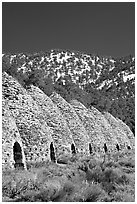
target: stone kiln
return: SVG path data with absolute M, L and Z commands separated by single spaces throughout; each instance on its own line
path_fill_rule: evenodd
M 62 154 L 75 154 L 78 152 L 85 154 L 89 154 L 96 153 L 100 154 L 104 153 L 104 144 L 106 144 L 108 152 L 113 152 L 121 150 L 134 148 L 134 137 L 131 131 L 124 123 L 107 113 L 103 114 L 93 107 L 89 110 L 82 104 L 76 100 L 74 100 L 69 103 L 58 94 L 54 93 L 49 97 L 40 89 L 34 86 L 30 86 L 29 89 L 25 89 L 17 80 L 5 73 L 3 73 L 3 85 L 2 90 L 3 94 L 2 111 L 2 158 L 3 168 L 15 168 L 19 166 L 26 169 L 26 162 L 37 162 L 50 160 L 56 162 L 56 159 Z

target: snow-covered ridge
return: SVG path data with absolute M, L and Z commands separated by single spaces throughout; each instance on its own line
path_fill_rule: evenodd
M 68 79 L 72 82 L 78 85 L 80 86 L 78 87 L 83 87 L 88 84 L 91 83 L 95 85 L 97 89 L 102 89 L 105 85 L 110 86 L 110 82 L 118 81 L 116 79 L 111 80 L 106 78 L 109 74 L 110 72 L 114 72 L 115 69 L 117 69 L 116 65 L 117 59 L 115 59 L 111 57 L 103 57 L 95 55 L 88 54 L 70 51 L 58 50 L 51 50 L 50 52 L 44 53 L 26 54 L 22 53 L 18 54 L 14 54 L 8 55 L 9 59 L 10 65 L 14 64 L 14 63 L 18 64 L 18 71 L 23 73 L 28 72 L 29 72 L 33 69 L 40 69 L 45 70 L 45 77 L 52 76 L 53 83 L 59 80 L 61 80 L 64 85 Z M 130 66 L 128 70 L 121 71 L 119 70 L 118 74 L 121 74 L 120 75 L 116 77 L 118 78 L 122 76 L 125 83 L 127 80 L 133 79 L 135 78 L 134 71 L 134 67 Z M 127 61 L 129 60 L 134 62 L 136 58 L 132 57 L 129 57 L 131 58 L 123 59 L 120 63 L 124 65 L 129 62 Z M 102 77 L 103 75 L 104 79 L 102 81 Z M 3 59 L 6 55 L 3 55 Z

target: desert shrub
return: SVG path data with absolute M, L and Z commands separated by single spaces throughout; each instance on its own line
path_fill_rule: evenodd
M 107 192 L 106 194 L 105 192 L 101 187 L 100 185 L 96 184 L 89 184 L 83 183 L 82 187 L 81 185 L 80 185 L 77 192 L 74 194 L 73 198 L 73 202 L 98 202 L 103 201 L 104 198 L 108 198 Z
M 48 178 L 52 178 L 53 176 L 53 175 L 49 170 L 45 168 L 42 168 L 38 170 L 37 169 L 35 170 L 34 168 L 35 178 L 38 186 L 39 184 L 39 186 L 42 185 Z
M 38 202 L 38 201 L 42 202 L 46 202 L 54 200 L 55 197 L 58 196 L 59 191 L 60 192 L 58 188 L 56 187 L 58 186 L 56 186 L 49 182 L 49 184 L 48 182 L 46 187 L 46 182 L 44 186 L 42 185 L 41 184 L 41 188 L 37 190 L 31 189 L 27 191 L 22 195 L 19 197 L 17 201 L 21 201 L 34 202 Z
M 2 187 L 3 196 L 3 200 L 8 202 L 9 201 L 18 202 L 22 201 L 26 202 L 79 202 L 104 202 L 123 201 L 127 202 L 134 201 L 135 193 L 135 185 L 134 172 L 125 173 L 125 169 L 134 169 L 132 163 L 127 165 L 130 159 L 123 158 L 121 157 L 119 161 L 115 163 L 113 160 L 103 163 L 103 169 L 102 166 L 102 162 L 98 159 L 93 158 L 84 156 L 80 157 L 80 154 L 76 154 L 69 158 L 75 161 L 73 162 L 70 161 L 65 165 L 53 163 L 48 161 L 46 162 L 28 163 L 29 166 L 28 171 L 16 170 L 8 170 L 3 172 Z M 66 158 L 64 156 L 64 161 Z
M 9 176 L 7 175 L 3 177 L 2 182 L 2 188 L 3 196 L 8 196 L 10 198 L 14 198 L 18 196 L 23 193 L 29 189 L 35 189 L 36 187 L 34 179 L 34 175 L 32 173 L 25 171 L 13 171 Z
M 124 185 L 129 183 L 129 179 L 127 175 L 125 174 L 121 175 L 118 179 L 117 177 L 116 182 L 117 183 L 119 184 L 119 183 Z
M 135 173 L 135 169 L 133 168 L 122 167 L 122 169 L 121 167 L 122 171 L 128 174 L 134 173 L 133 174 Z
M 103 181 L 110 183 L 111 182 L 115 182 L 117 178 L 119 178 L 121 175 L 121 171 L 118 169 L 106 168 L 102 176 L 102 182 L 105 182 Z
M 63 189 L 63 191 L 67 193 L 69 195 L 71 195 L 73 192 L 74 188 L 74 184 L 70 181 L 67 180 L 64 184 Z
M 84 162 L 88 163 L 92 160 L 92 156 L 84 155 L 82 154 L 84 153 L 79 153 L 77 154 L 78 156 L 78 161 L 80 162 Z
M 122 154 L 121 157 L 118 162 L 119 165 L 123 172 L 130 174 L 130 173 L 134 173 L 135 171 L 135 158 L 133 154 L 131 156 L 130 154 L 128 155 L 125 154 L 122 158 Z
M 105 190 L 110 193 L 111 192 L 116 190 L 117 188 L 117 184 L 119 185 L 123 184 L 121 185 L 125 185 L 129 183 L 129 179 L 126 174 L 125 174 L 119 169 L 106 168 L 102 175 L 101 180 L 102 185 Z
M 85 162 L 83 163 L 79 163 L 78 169 L 83 171 L 84 173 L 85 171 L 85 178 L 89 183 L 92 182 L 101 182 L 102 173 L 102 169 L 100 165 L 97 165 L 97 161 L 93 160 L 95 162 L 93 163 L 94 162 L 89 163 L 89 164 Z M 89 167 L 90 165 L 90 169 Z
M 88 182 L 96 182 L 100 183 L 101 182 L 102 174 L 102 170 L 100 166 L 96 166 L 93 170 L 88 170 L 86 173 L 86 178 Z
M 32 168 L 38 168 L 46 166 L 49 164 L 49 161 L 33 162 L 29 161 L 30 162 L 26 162 L 27 171 L 28 170 Z
M 95 168 L 95 167 L 100 165 L 100 162 L 99 161 L 95 159 L 91 159 L 89 163 L 89 168 L 91 169 Z
M 66 177 L 52 177 L 54 178 L 50 179 L 49 180 L 42 183 L 41 184 L 38 192 L 34 196 L 34 201 L 51 201 L 56 202 L 66 200 L 73 192 L 74 187 L 73 183 L 67 180 Z M 28 198 L 28 193 L 27 196 Z M 30 196 L 29 197 L 30 199 Z
M 54 194 L 53 198 L 51 198 L 52 201 L 57 202 L 61 201 L 66 202 L 70 200 L 70 198 L 72 195 L 74 191 L 75 186 L 74 185 L 72 182 L 67 180 L 63 185 L 62 189 L 55 195 Z
M 77 163 L 78 167 L 78 170 L 81 170 L 85 172 L 88 170 L 88 164 L 85 162 L 79 162 Z
M 131 194 L 126 192 L 120 191 L 115 192 L 113 193 L 113 197 L 112 200 L 116 202 L 134 202 L 135 200 L 135 199 L 134 195 Z
M 75 154 L 71 156 L 73 157 L 70 158 L 70 162 L 73 162 L 71 163 L 76 162 L 78 161 L 78 156 L 79 155 Z
M 97 202 L 102 191 L 102 189 L 96 185 L 94 185 L 89 187 L 88 187 L 84 193 L 84 201 L 87 202 Z
M 50 166 L 46 166 L 36 169 L 38 168 L 36 168 L 32 170 L 30 170 L 34 172 L 39 183 L 42 183 L 49 178 L 51 178 L 55 176 L 62 176 L 62 173 L 57 166 L 56 164 L 56 166 L 52 165 L 52 167 Z
M 70 161 L 71 157 L 68 155 L 60 155 L 57 159 L 57 163 L 64 164 L 68 164 Z
M 115 168 L 119 168 L 120 166 L 117 162 L 111 161 L 109 161 L 104 164 L 105 169 L 106 167 Z
M 2 198 L 2 202 L 16 202 L 16 199 L 8 198 L 10 197 L 3 196 Z
M 55 201 L 62 198 L 67 195 L 68 197 L 73 192 L 74 186 L 71 182 L 66 179 L 66 177 L 53 177 L 48 179 L 47 175 L 48 171 L 44 170 L 39 171 L 38 173 L 37 171 L 37 177 L 35 174 L 28 172 L 19 172 L 19 171 L 14 173 L 9 176 L 7 174 L 3 180 L 3 197 L 6 197 L 14 199 L 19 202 L 20 201 L 26 201 L 30 202 L 43 201 L 47 202 L 48 201 Z M 46 175 L 45 176 L 45 171 L 46 171 Z
M 121 160 L 123 161 L 119 161 L 119 165 L 129 168 L 134 168 L 135 166 L 135 164 L 133 160 L 128 161 L 130 160 Z
M 98 185 L 93 184 L 89 186 L 84 193 L 84 202 L 97 202 L 102 201 L 104 197 L 106 194 L 104 190 Z
M 16 199 L 16 202 L 39 202 L 44 201 L 46 202 L 50 201 L 50 197 L 48 197 L 48 192 L 44 190 L 44 191 L 37 190 L 39 191 L 33 190 L 30 190 L 26 191 L 26 193 L 20 196 L 20 197 Z

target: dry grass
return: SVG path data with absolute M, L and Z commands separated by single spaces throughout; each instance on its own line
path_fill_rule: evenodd
M 28 164 L 28 171 L 16 170 L 7 171 L 3 172 L 2 188 L 3 194 L 3 201 L 8 202 L 12 201 L 15 202 L 19 201 L 24 202 L 46 202 L 50 201 L 55 202 L 110 202 L 114 201 L 119 202 L 130 202 L 135 201 L 135 169 L 134 156 L 132 153 L 130 154 L 121 153 L 119 160 L 115 162 L 113 158 L 102 165 L 102 161 L 94 158 L 83 156 L 78 155 L 72 158 L 67 159 L 70 162 L 66 162 L 66 158 L 62 157 L 63 164 L 56 164 L 51 162 L 43 163 Z

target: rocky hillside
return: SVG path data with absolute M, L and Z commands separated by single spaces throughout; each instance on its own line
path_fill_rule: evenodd
M 13 144 L 17 140 L 22 149 L 24 165 L 28 161 L 43 161 L 51 159 L 51 144 L 53 145 L 52 150 L 54 150 L 57 159 L 63 154 L 72 154 L 72 152 L 81 152 L 84 154 L 96 154 L 101 156 L 104 152 L 104 145 L 106 143 L 109 153 L 117 151 L 116 145 L 119 145 L 120 150 L 127 148 L 134 148 L 134 136 L 129 127 L 119 119 L 114 117 L 109 113 L 115 100 L 120 100 L 113 94 L 106 94 L 107 86 L 112 86 L 111 90 L 114 90 L 114 83 L 105 84 L 104 80 L 108 80 L 111 72 L 117 69 L 114 58 L 100 58 L 95 56 L 67 51 L 58 51 L 52 50 L 51 52 L 29 55 L 31 54 L 16 54 L 12 55 L 5 54 L 3 57 L 2 91 L 3 95 L 3 165 L 13 167 L 15 163 L 13 153 Z M 130 58 L 133 62 L 129 69 L 128 76 L 121 70 L 125 84 L 130 83 L 134 86 L 134 77 L 133 73 L 134 67 L 134 58 Z M 134 99 L 134 91 L 128 95 L 127 91 L 122 97 L 121 95 L 122 100 L 127 100 Z M 122 76 L 115 78 L 119 85 L 115 88 L 121 87 Z M 110 104 L 110 109 L 106 111 L 103 104 L 107 103 Z M 108 77 L 103 80 L 103 73 L 107 70 L 104 76 Z M 96 90 L 96 94 L 93 94 L 93 90 Z M 72 143 L 74 148 L 72 151 Z
M 73 98 L 77 99 L 83 103 L 87 108 L 93 106 L 102 112 L 106 111 L 110 113 L 115 117 L 117 117 L 127 124 L 134 134 L 135 130 L 135 99 L 135 58 L 132 56 L 120 57 L 122 58 L 105 57 L 77 52 L 70 51 L 66 50 L 50 50 L 52 51 L 30 54 L 25 53 L 11 54 L 3 54 L 3 68 L 6 72 L 15 77 L 19 80 L 19 82 L 26 86 L 30 84 L 37 86 L 44 91 L 47 95 L 51 95 L 54 89 L 55 90 L 68 101 Z

